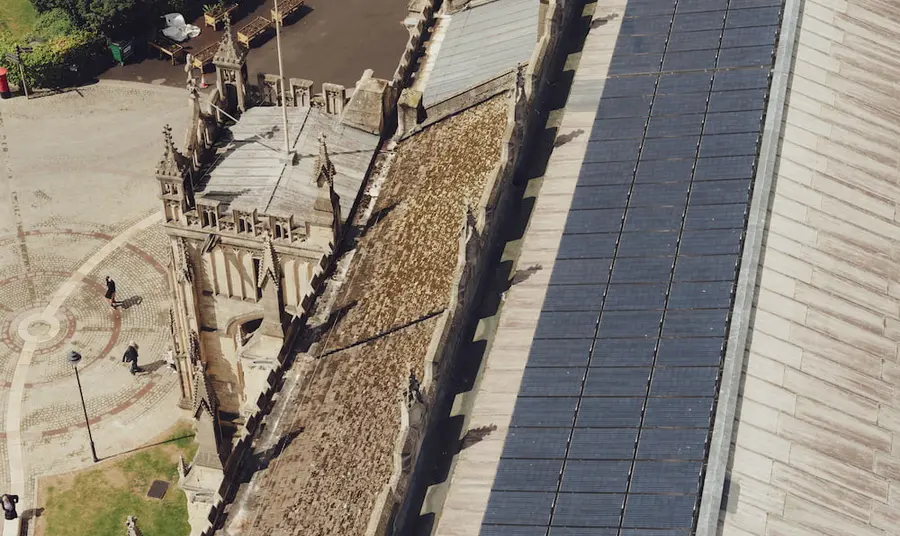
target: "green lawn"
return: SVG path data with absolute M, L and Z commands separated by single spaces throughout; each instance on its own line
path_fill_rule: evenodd
M 164 444 L 147 448 L 116 461 L 111 460 L 94 469 L 56 477 L 43 485 L 44 510 L 39 519 L 38 533 L 47 536 L 121 536 L 125 531 L 124 521 L 128 515 L 136 516 L 138 526 L 144 536 L 187 536 L 190 532 L 185 495 L 177 486 L 177 460 L 180 453 L 189 461 L 196 451 L 190 426 L 183 423 L 171 433 Z M 163 500 L 147 498 L 146 494 L 153 480 L 163 480 L 171 483 Z
M 36 17 L 36 12 L 31 4 L 30 0 L 0 0 L 0 31 L 6 31 L 12 34 L 13 38 L 18 38 L 30 32 L 33 28 Z

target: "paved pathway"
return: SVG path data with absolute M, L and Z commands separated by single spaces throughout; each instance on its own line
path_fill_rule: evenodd
M 177 377 L 159 365 L 167 343 L 168 311 L 164 266 L 167 260 L 164 238 L 159 222 L 153 166 L 161 154 L 161 127 L 169 121 L 178 132 L 187 118 L 187 99 L 182 91 L 140 85 L 104 83 L 63 94 L 31 100 L 19 98 L 0 102 L 0 386 L 0 488 L 21 495 L 20 512 L 32 508 L 36 476 L 68 471 L 92 464 L 82 410 L 72 369 L 65 357 L 70 348 L 84 355 L 79 370 L 98 455 L 102 460 L 138 447 L 173 424 L 177 418 Z M 133 378 L 119 359 L 129 340 L 139 342 L 142 362 L 150 372 Z M 103 298 L 105 274 L 117 280 L 124 307 L 112 311 Z
M 857 0 L 806 0 L 803 8 L 768 228 L 760 269 L 759 288 L 733 447 L 727 505 L 720 519 L 720 534 L 727 536 L 874 536 L 899 534 L 900 518 L 900 399 L 897 395 L 900 329 L 900 273 L 898 259 L 900 179 L 897 147 L 900 119 L 896 112 L 896 81 L 900 68 L 897 60 L 900 12 L 896 5 Z

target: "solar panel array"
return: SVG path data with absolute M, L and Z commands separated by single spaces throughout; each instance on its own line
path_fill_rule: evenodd
M 629 0 L 606 81 L 593 88 L 574 88 L 570 103 L 582 91 L 603 91 L 560 247 L 481 530 L 483 536 L 688 536 L 694 528 L 726 337 L 782 7 L 781 0 Z

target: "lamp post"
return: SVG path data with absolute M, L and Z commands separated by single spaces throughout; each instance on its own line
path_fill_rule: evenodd
M 99 460 L 97 456 L 95 447 L 91 431 L 81 384 L 77 366 L 78 361 L 80 361 L 82 357 L 78 352 L 71 350 L 68 355 L 68 360 L 72 365 L 74 370 L 77 383 L 87 431 L 90 443 L 93 462 L 97 463 Z

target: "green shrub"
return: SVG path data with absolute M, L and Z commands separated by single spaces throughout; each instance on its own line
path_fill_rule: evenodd
M 74 85 L 86 75 L 93 75 L 109 54 L 105 46 L 105 42 L 92 32 L 76 28 L 61 10 L 55 9 L 39 15 L 33 34 L 30 39 L 33 51 L 21 55 L 28 86 L 34 88 L 55 88 Z M 19 85 L 20 77 L 18 66 L 7 59 L 6 54 L 14 51 L 16 43 L 9 35 L 0 35 L 0 65 L 7 68 L 10 82 Z M 77 71 L 72 70 L 73 65 L 77 67 Z

